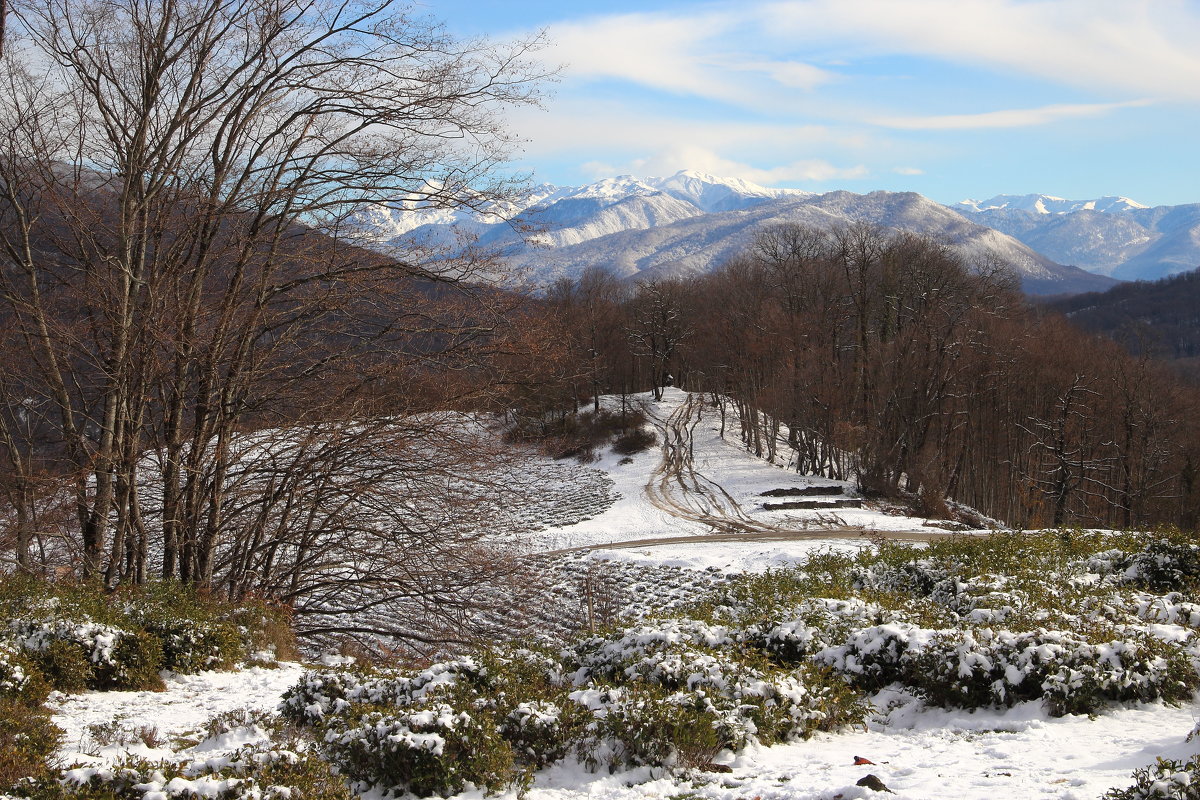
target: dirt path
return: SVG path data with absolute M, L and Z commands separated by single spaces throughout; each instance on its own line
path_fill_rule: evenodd
M 948 532 L 863 530 L 849 527 L 824 530 L 786 530 L 740 533 L 714 533 L 697 536 L 663 537 L 598 544 L 549 551 L 544 555 L 552 555 L 594 550 L 633 549 L 647 547 L 702 543 L 727 542 L 757 542 L 823 540 L 870 540 L 881 538 L 896 541 L 927 542 L 953 535 Z
M 676 518 L 708 525 L 715 533 L 695 540 L 716 541 L 750 538 L 787 540 L 826 538 L 857 538 L 863 534 L 861 529 L 842 526 L 828 526 L 818 529 L 792 527 L 765 522 L 751 517 L 721 484 L 696 469 L 693 455 L 694 431 L 703 419 L 705 408 L 702 395 L 688 394 L 685 401 L 666 418 L 657 417 L 647 408 L 647 414 L 658 428 L 663 440 L 661 462 L 655 469 L 645 487 L 647 498 L 653 506 Z M 946 534 L 923 534 L 919 532 L 872 532 L 865 535 L 900 539 L 910 534 L 914 536 L 941 536 Z
M 646 495 L 653 506 L 677 518 L 708 525 L 718 532 L 731 533 L 748 533 L 779 529 L 756 522 L 745 513 L 737 502 L 719 483 L 696 471 L 693 456 L 693 431 L 702 419 L 703 402 L 700 396 L 689 394 L 684 402 L 665 419 L 650 416 L 663 438 L 661 462 L 655 469 L 645 487 Z

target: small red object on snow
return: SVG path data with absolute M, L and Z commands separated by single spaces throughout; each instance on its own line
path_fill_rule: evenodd
M 854 756 L 854 765 L 873 765 L 876 763 L 864 757 L 858 756 Z

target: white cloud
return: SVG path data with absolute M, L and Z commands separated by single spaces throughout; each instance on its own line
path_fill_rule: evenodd
M 803 159 L 767 168 L 758 167 L 724 157 L 713 151 L 693 145 L 683 144 L 661 150 L 649 156 L 635 159 L 622 164 L 611 164 L 593 161 L 582 165 L 582 169 L 596 179 L 624 174 L 643 176 L 669 176 L 682 169 L 691 169 L 725 177 L 733 177 L 768 186 L 784 183 L 819 182 L 834 180 L 850 180 L 868 177 L 870 171 L 864 166 L 839 167 L 820 159 Z
M 840 47 L 863 52 L 930 56 L 954 62 L 984 66 L 1033 76 L 1048 82 L 1078 86 L 1110 94 L 1117 93 L 1200 101 L 1200 5 L 1190 0 L 904 0 L 783 0 L 759 5 L 756 12 L 763 34 L 799 46 Z
M 730 67 L 736 70 L 761 73 L 767 75 L 780 86 L 805 90 L 812 90 L 835 79 L 834 74 L 806 63 L 794 61 L 748 61 L 731 63 Z
M 754 150 L 766 154 L 796 154 L 819 149 L 858 154 L 877 150 L 881 145 L 877 134 L 866 130 L 782 121 L 775 122 L 747 121 L 734 116 L 719 118 L 648 111 L 644 108 L 615 101 L 594 101 L 586 97 L 564 97 L 554 102 L 549 112 L 521 108 L 508 116 L 509 127 L 530 136 L 527 153 L 541 155 L 575 151 L 643 153 L 661 151 L 683 141 L 717 152 Z
M 885 117 L 873 119 L 871 123 L 884 127 L 911 130 L 953 130 L 1026 127 L 1045 124 L 1064 119 L 1098 116 L 1116 109 L 1149 105 L 1153 101 L 1139 100 L 1119 103 L 1055 105 L 1031 109 L 1013 109 L 971 114 L 927 116 Z
M 790 58 L 780 59 L 765 57 L 761 47 L 753 47 L 754 55 L 744 55 L 731 45 L 745 34 L 745 18 L 741 13 L 710 11 L 704 13 L 677 15 L 646 13 L 614 15 L 553 24 L 549 30 L 551 46 L 546 60 L 564 63 L 564 78 L 588 80 L 617 79 L 676 94 L 700 97 L 751 108 L 774 108 L 797 90 L 810 90 L 833 79 L 830 72 Z
M 899 166 L 893 168 L 892 171 L 897 174 L 905 176 L 917 176 L 925 174 L 923 169 L 909 166 Z

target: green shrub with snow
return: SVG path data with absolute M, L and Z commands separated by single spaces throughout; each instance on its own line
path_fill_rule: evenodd
M 369 712 L 345 719 L 343 724 L 325 724 L 322 746 L 323 755 L 337 766 L 340 773 L 363 784 L 362 788 L 375 787 L 397 793 L 408 792 L 421 796 L 456 794 L 472 786 L 490 792 L 498 792 L 517 782 L 520 775 L 511 746 L 503 738 L 487 714 L 478 713 L 466 703 L 429 702 L 413 708 Z
M 425 670 L 368 672 L 336 671 L 306 674 L 284 697 L 280 708 L 286 718 L 315 729 L 322 752 L 348 777 L 362 785 L 421 795 L 456 793 L 472 786 L 490 792 L 525 783 L 533 770 L 562 759 L 573 748 L 586 721 L 583 711 L 567 698 L 568 687 L 557 660 L 547 654 L 527 649 L 486 651 L 474 657 L 434 665 Z
M 987 537 L 951 537 L 922 548 L 890 543 L 853 554 L 820 553 L 795 568 L 732 580 L 697 611 L 714 625 L 742 626 L 731 638 L 760 649 L 782 666 L 814 662 L 836 671 L 865 693 L 894 683 L 922 695 L 930 703 L 955 707 L 1004 706 L 1027 700 L 1043 700 L 1051 714 L 1092 713 L 1113 702 L 1162 700 L 1181 703 L 1200 685 L 1196 671 L 1200 602 L 1194 591 L 1196 546 L 1180 533 L 1114 534 L 1055 531 L 1036 534 L 1003 534 Z
M 805 738 L 817 730 L 828 730 L 863 721 L 867 708 L 843 680 L 810 664 L 799 670 L 778 666 L 762 651 L 745 644 L 743 632 L 694 620 L 668 620 L 642 624 L 604 637 L 588 637 L 574 646 L 567 663 L 574 668 L 573 683 L 580 688 L 571 697 L 588 708 L 594 718 L 590 732 L 599 751 L 607 739 L 617 745 L 609 758 L 616 763 L 693 766 L 713 748 L 738 750 L 752 740 L 766 744 Z
M 26 652 L 56 689 L 68 691 L 121 689 L 130 690 L 161 688 L 162 682 L 158 674 L 162 661 L 162 646 L 158 639 L 143 631 L 124 629 L 85 618 L 42 617 L 11 620 L 9 624 L 9 632 L 13 642 Z
M 1154 538 L 1146 542 L 1138 549 L 1131 552 L 1116 550 L 1105 553 L 1111 575 L 1120 582 L 1153 591 L 1169 591 L 1177 589 L 1195 589 L 1200 583 L 1200 546 L 1193 543 Z
M 1112 789 L 1103 796 L 1103 800 L 1200 800 L 1200 755 L 1195 755 L 1185 761 L 1179 761 L 1159 758 L 1155 765 L 1137 770 L 1133 773 L 1134 785 L 1123 789 Z
M 0 641 L 0 697 L 23 702 L 35 707 L 45 701 L 50 688 L 34 662 L 17 646 L 10 642 Z
M 50 763 L 62 737 L 62 731 L 53 725 L 48 711 L 23 699 L 0 696 L 0 790 L 24 778 L 42 776 L 50 770 Z
M 14 796 L 36 800 L 142 800 L 151 796 L 163 800 L 194 800 L 199 797 L 223 800 L 349 800 L 352 796 L 344 780 L 333 772 L 329 764 L 310 752 L 263 746 L 246 746 L 229 755 L 176 764 L 169 762 L 153 763 L 135 759 L 113 767 L 86 767 L 67 770 L 57 775 L 18 783 L 10 791 Z
M 1200 683 L 1189 656 L 1182 650 L 1142 632 L 1126 632 L 1119 638 L 1102 641 L 1118 631 L 1099 632 L 1097 643 L 1078 633 L 1046 630 L 1020 633 L 985 629 L 938 632 L 912 660 L 911 680 L 907 681 L 928 699 L 940 705 L 964 707 L 1007 706 L 1026 700 L 1044 699 L 1051 714 L 1094 713 L 1110 702 L 1163 700 L 1170 702 L 1187 701 Z
M 155 582 L 109 593 L 97 584 L 55 584 L 21 576 L 6 576 L 0 589 L 0 637 L 24 653 L 54 688 L 65 691 L 160 688 L 160 669 L 184 673 L 233 667 L 252 656 L 261 660 L 294 655 L 294 642 L 285 612 L 257 601 L 238 604 L 220 601 L 176 582 Z
M 449 794 L 473 786 L 490 792 L 525 783 L 532 772 L 574 754 L 593 767 L 639 765 L 690 767 L 706 765 L 723 749 L 740 749 L 753 740 L 767 744 L 807 737 L 815 732 L 863 722 L 868 707 L 841 677 L 811 664 L 789 669 L 773 663 L 764 652 L 740 644 L 730 631 L 693 620 L 665 620 L 578 641 L 559 656 L 527 650 L 495 651 L 417 671 L 309 673 L 286 694 L 280 707 L 286 718 L 315 729 L 323 753 L 347 776 L 365 786 L 424 794 Z
M 34 664 L 20 649 L 8 643 L 0 642 L 0 790 L 22 778 L 43 775 L 49 770 L 49 763 L 57 748 L 63 732 L 51 723 L 50 713 L 42 706 L 49 688 Z
M 179 583 L 162 581 L 123 590 L 114 600 L 124 617 L 159 640 L 163 651 L 162 668 L 183 674 L 213 669 L 229 669 L 242 662 L 255 645 L 253 632 L 236 623 L 238 619 L 247 615 L 250 611 L 199 593 L 196 589 Z

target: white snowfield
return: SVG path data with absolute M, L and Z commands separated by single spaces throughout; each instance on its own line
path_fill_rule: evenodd
M 781 447 L 774 465 L 746 450 L 741 444 L 737 419 L 729 410 L 722 438 L 720 411 L 698 395 L 692 395 L 691 413 L 685 421 L 680 414 L 690 395 L 679 389 L 667 387 L 658 403 L 648 394 L 632 395 L 627 404 L 645 411 L 658 437 L 655 446 L 622 465 L 623 456 L 607 451 L 592 467 L 607 473 L 620 497 L 607 511 L 581 523 L 543 532 L 543 548 L 552 550 L 670 538 L 710 537 L 713 533 L 753 533 L 740 542 L 717 541 L 651 545 L 612 552 L 622 559 L 649 553 L 648 559 L 684 560 L 698 567 L 727 567 L 733 571 L 756 571 L 796 561 L 815 548 L 865 546 L 872 535 L 890 532 L 908 532 L 932 535 L 949 534 L 943 523 L 865 508 L 833 508 L 832 501 L 858 498 L 853 482 L 801 475 L 788 465 L 787 447 Z M 661 468 L 670 427 L 686 428 L 691 471 L 681 476 L 665 475 Z M 800 499 L 824 500 L 832 504 L 825 510 L 766 510 L 765 505 Z M 827 496 L 766 498 L 762 493 L 782 489 L 803 489 L 811 487 L 833 487 Z M 815 538 L 792 541 L 758 541 L 755 536 L 767 536 L 774 532 L 810 533 Z M 606 407 L 619 412 L 621 398 L 604 398 Z M 735 530 L 717 528 L 724 519 L 733 522 Z M 673 503 L 656 502 L 665 493 Z
M 1183 759 L 1200 751 L 1200 741 L 1185 741 L 1197 720 L 1197 705 L 1132 704 L 1108 709 L 1101 716 L 1051 718 L 1039 703 L 1026 703 L 1007 710 L 970 712 L 928 708 L 910 696 L 885 690 L 875 698 L 876 714 L 864 729 L 818 734 L 809 741 L 723 754 L 715 760 L 731 771 L 680 775 L 649 769 L 592 773 L 572 761 L 541 772 L 526 796 L 530 800 L 639 800 L 643 798 L 694 797 L 715 800 L 844 800 L 891 797 L 901 800 L 997 800 L 1005 798 L 1096 799 L 1111 788 L 1129 786 L 1133 770 L 1153 764 L 1156 756 Z M 719 437 L 719 412 L 678 390 L 668 390 L 659 404 L 639 396 L 658 431 L 658 445 L 625 463 L 609 452 L 590 467 L 610 476 L 620 499 L 590 520 L 539 532 L 539 546 L 546 550 L 599 546 L 592 558 L 734 572 L 757 571 L 789 564 L 813 549 L 870 547 L 862 531 L 908 531 L 932 535 L 948 533 L 921 519 L 892 516 L 876 510 L 769 511 L 762 508 L 764 490 L 835 483 L 799 475 L 746 453 L 737 440 L 736 421 L 729 419 L 726 440 Z M 55 699 L 56 722 L 68 732 L 62 760 L 92 766 L 110 763 L 126 752 L 152 759 L 208 757 L 262 738 L 261 728 L 238 728 L 204 739 L 205 720 L 236 709 L 271 709 L 304 668 L 287 663 L 279 668 L 169 678 L 167 692 L 92 693 Z M 153 729 L 160 743 L 154 748 L 143 743 L 98 747 L 89 742 L 89 726 L 114 722 L 126 730 Z M 663 445 L 689 402 L 691 464 L 679 472 L 663 469 L 673 450 Z M 794 541 L 762 538 L 785 530 L 820 537 Z M 873 774 L 892 794 L 857 785 Z M 680 539 L 632 546 L 635 541 Z M 711 542 L 690 540 L 709 535 Z

